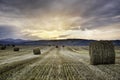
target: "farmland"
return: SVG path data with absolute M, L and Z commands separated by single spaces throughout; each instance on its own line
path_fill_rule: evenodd
M 5 50 L 0 50 L 0 80 L 120 80 L 120 47 L 116 47 L 115 49 L 116 53 L 116 64 L 106 65 L 95 65 L 95 66 L 88 64 L 90 63 L 89 50 L 88 52 L 89 48 L 88 46 L 73 46 L 66 46 L 64 47 L 60 46 L 57 48 L 54 46 L 17 46 L 20 47 L 20 51 L 18 52 L 14 52 L 12 47 L 7 47 L 7 49 Z M 33 53 L 33 49 L 36 48 L 40 48 L 42 54 L 40 55 L 34 55 Z

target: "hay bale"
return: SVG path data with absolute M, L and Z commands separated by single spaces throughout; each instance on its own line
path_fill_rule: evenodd
M 41 52 L 39 48 L 35 48 L 37 49 L 33 49 L 33 51 L 34 55 L 38 55 L 42 53 Z
M 47 45 L 50 46 L 52 45 Z
M 14 43 L 12 46 L 13 47 L 15 47 Z
M 1 50 L 5 50 L 6 48 L 6 46 L 4 44 L 2 47 L 1 45 Z
M 90 58 L 90 62 L 92 65 L 105 64 L 114 64 L 115 62 L 115 52 L 114 47 L 111 41 L 95 41 L 97 42 L 92 42 L 89 47 Z
M 55 47 L 58 48 L 58 46 Z
M 14 51 L 19 51 L 20 50 L 17 46 L 16 48 L 15 46 Z

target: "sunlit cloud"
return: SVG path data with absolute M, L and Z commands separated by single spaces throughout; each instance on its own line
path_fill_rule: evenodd
M 95 0 L 35 0 L 37 1 L 31 0 L 1 0 L 0 3 L 0 37 L 1 35 L 0 39 L 5 38 L 13 38 L 32 39 L 36 40 L 43 39 L 67 39 L 71 38 L 84 39 L 89 39 L 106 40 L 120 39 L 120 35 L 119 37 L 120 31 L 120 8 L 119 6 L 120 0 L 100 0 L 99 2 Z M 2 32 L 2 30 L 4 26 L 2 25 L 7 25 L 8 27 L 3 29 L 6 31 L 9 30 L 11 31 L 8 31 L 7 35 L 3 35 L 7 33 Z

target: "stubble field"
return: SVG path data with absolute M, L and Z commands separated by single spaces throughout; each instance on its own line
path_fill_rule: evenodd
M 87 46 L 66 46 L 64 47 L 60 46 L 57 48 L 54 46 L 17 46 L 20 47 L 20 51 L 18 52 L 14 52 L 12 47 L 7 47 L 7 49 L 5 50 L 0 50 L 0 80 L 120 80 L 120 47 L 116 47 L 116 64 L 106 65 L 98 65 L 94 66 L 89 64 L 89 58 L 90 60 L 89 53 L 89 47 Z M 33 53 L 33 49 L 36 48 L 40 48 L 42 53 L 41 55 L 34 55 Z

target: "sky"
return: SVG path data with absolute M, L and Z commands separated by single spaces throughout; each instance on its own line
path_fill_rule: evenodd
M 120 0 L 0 0 L 0 39 L 10 38 L 19 39 L 42 40 L 45 39 L 85 39 L 104 40 L 113 40 L 120 39 Z

